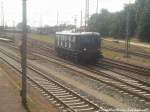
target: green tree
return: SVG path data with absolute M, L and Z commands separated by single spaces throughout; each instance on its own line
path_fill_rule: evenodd
M 95 14 L 91 17 L 89 21 L 88 26 L 90 30 L 91 31 L 95 31 L 99 32 L 102 36 L 108 36 L 109 34 L 109 23 L 110 23 L 109 19 L 111 15 L 106 9 L 103 9 L 101 14 L 97 15 L 98 14 Z
M 104 8 L 100 14 L 96 14 L 92 15 L 89 21 L 88 26 L 91 31 L 95 31 L 100 32 L 102 36 L 111 36 L 111 37 L 124 39 L 126 35 L 127 21 L 127 15 L 129 12 L 129 36 L 132 37 L 137 37 L 142 41 L 149 41 L 150 43 L 150 0 L 136 0 L 135 3 L 131 4 L 126 4 L 123 10 L 119 12 L 111 13 L 109 12 L 105 9 Z
M 150 42 L 150 0 L 143 0 L 143 2 L 139 2 L 139 0 L 137 0 L 137 12 L 138 10 L 137 15 L 137 25 L 138 23 L 137 34 L 138 38 L 142 41 Z

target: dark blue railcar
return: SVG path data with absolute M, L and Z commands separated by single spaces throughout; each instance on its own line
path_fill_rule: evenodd
M 102 58 L 101 47 L 101 43 L 100 34 L 95 32 L 86 32 L 78 33 L 62 32 L 58 32 L 56 33 L 55 44 L 55 49 L 58 54 L 59 55 L 63 57 L 67 57 L 72 59 L 76 61 L 83 62 L 96 62 L 101 56 Z

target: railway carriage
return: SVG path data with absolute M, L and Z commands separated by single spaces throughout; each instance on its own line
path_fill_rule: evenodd
M 55 44 L 55 49 L 59 56 L 66 57 L 74 60 L 80 62 L 96 62 L 101 56 L 102 58 L 100 43 L 100 34 L 95 32 L 86 32 L 78 33 L 62 32 L 58 32 L 56 33 Z

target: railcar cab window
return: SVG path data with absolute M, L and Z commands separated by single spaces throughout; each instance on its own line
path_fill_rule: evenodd
M 81 44 L 86 45 L 97 46 L 99 43 L 99 38 L 96 36 L 81 36 L 80 39 L 80 44 L 83 45 Z

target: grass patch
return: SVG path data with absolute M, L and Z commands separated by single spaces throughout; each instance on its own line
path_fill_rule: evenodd
M 129 41 L 134 42 L 139 42 L 140 44 L 140 42 L 138 38 L 133 38 L 135 37 L 131 38 L 131 40 Z
M 50 36 L 37 34 L 32 33 L 28 35 L 33 39 L 44 42 L 52 44 L 54 44 L 54 37 Z
M 149 44 L 150 42 L 144 42 L 140 41 L 137 37 L 130 37 L 130 42 L 140 43 L 145 44 Z M 125 39 L 117 38 L 119 39 L 112 37 L 103 37 L 106 39 L 112 39 L 113 41 L 113 39 L 125 41 Z M 108 42 L 108 41 L 107 40 L 107 42 Z
M 102 52 L 104 57 L 108 57 L 113 59 L 117 59 L 118 58 L 123 56 L 119 53 L 111 51 L 106 49 L 102 49 Z

